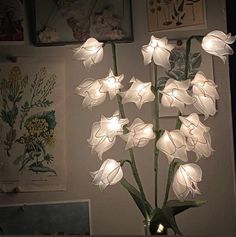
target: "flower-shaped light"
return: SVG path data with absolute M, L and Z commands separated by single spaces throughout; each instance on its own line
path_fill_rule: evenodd
M 157 142 L 156 147 L 166 155 L 170 163 L 174 158 L 177 158 L 181 160 L 186 162 L 188 160 L 187 155 L 187 151 L 186 153 L 187 148 L 186 141 L 185 137 L 180 130 L 175 130 L 171 131 L 165 131 L 164 133 Z
M 155 135 L 153 131 L 153 125 L 151 124 L 145 124 L 141 119 L 137 118 L 133 121 L 133 122 L 131 126 L 126 128 L 129 130 L 129 133 L 122 135 L 122 137 L 126 142 L 127 140 L 126 148 L 125 148 L 126 150 L 133 147 L 143 147 L 148 144 L 149 140 L 156 138 L 155 137 Z
M 119 182 L 123 177 L 123 172 L 119 162 L 116 161 L 112 159 L 108 159 L 106 160 L 105 160 L 99 170 L 94 172 L 90 172 L 91 177 L 92 176 L 94 185 L 98 185 L 101 191 L 105 189 L 108 185 L 113 185 Z
M 191 83 L 192 85 L 192 91 L 193 97 L 195 100 L 194 105 L 197 110 L 205 115 L 205 119 L 207 119 L 211 114 L 211 116 L 215 115 L 216 111 L 216 100 L 220 98 L 216 89 L 217 86 L 215 85 L 214 81 L 207 79 L 205 76 L 202 72 L 198 72 L 195 76 Z
M 174 107 L 178 108 L 182 113 L 184 108 L 185 105 L 189 105 L 193 103 L 193 99 L 192 97 L 188 95 L 187 91 L 190 85 L 190 80 L 181 81 L 177 81 L 172 79 L 169 79 L 166 83 L 165 88 L 161 91 L 159 92 L 162 94 L 161 103 L 163 106 L 168 107 Z
M 137 79 L 133 77 L 130 81 L 130 83 L 132 83 L 131 87 L 125 92 L 121 93 L 122 98 L 123 96 L 122 102 L 123 104 L 131 102 L 134 102 L 138 108 L 138 109 L 142 109 L 141 108 L 144 103 L 153 101 L 156 98 L 151 90 L 151 82 L 144 83 Z
M 121 82 L 125 76 L 122 74 L 119 76 L 114 76 L 114 75 L 111 69 L 110 68 L 109 75 L 105 78 L 100 80 L 101 85 L 102 83 L 101 91 L 104 92 L 108 92 L 111 100 L 112 99 L 115 97 L 115 96 L 123 86 L 121 83 Z
M 233 53 L 233 51 L 229 44 L 233 44 L 236 38 L 236 36 L 231 36 L 231 34 L 225 34 L 225 33 L 221 31 L 216 30 L 209 33 L 203 38 L 202 43 L 202 48 L 208 53 L 219 57 L 223 60 L 224 64 L 226 60 L 226 55 L 232 55 Z
M 188 164 L 180 165 L 180 166 L 176 172 L 174 177 L 173 184 L 173 188 L 174 192 L 180 201 L 181 200 L 184 201 L 190 192 L 193 196 L 196 194 L 200 194 L 200 191 L 197 185 L 197 183 L 201 181 L 202 179 L 202 172 L 201 168 L 197 165 L 192 163 Z
M 104 101 L 106 98 L 106 92 L 102 92 L 101 89 L 102 86 L 98 80 L 88 79 L 87 79 L 79 85 L 76 89 L 76 93 L 84 97 L 83 104 L 84 107 L 88 107 L 90 109 L 95 106 L 99 105 L 104 102 Z
M 157 38 L 153 36 L 152 35 L 149 44 L 147 45 L 142 46 L 142 52 L 144 59 L 144 64 L 146 65 L 150 63 L 151 63 L 152 57 L 153 59 L 155 64 L 158 65 L 159 65 L 167 69 L 170 69 L 170 65 L 169 60 L 171 50 L 174 48 L 174 45 L 170 44 L 168 44 L 168 39 L 165 37 L 161 38 Z
M 187 138 L 187 149 L 195 152 L 198 160 L 203 156 L 208 157 L 212 154 L 213 150 L 211 146 L 211 137 L 209 133 L 210 128 L 205 126 L 200 122 L 199 117 L 196 113 L 192 114 L 185 118 L 186 117 L 179 116 L 180 119 L 182 123 L 180 130 Z
M 74 51 L 77 58 L 79 60 L 83 61 L 85 67 L 88 69 L 93 65 L 100 62 L 103 58 L 103 43 L 102 43 L 98 41 L 94 38 L 89 38 L 83 45 L 75 49 Z
M 120 119 L 120 116 L 118 111 L 116 111 L 112 117 L 108 117 L 102 116 L 100 122 L 97 122 L 93 124 L 90 138 L 89 137 L 88 142 L 92 148 L 92 151 L 95 151 L 98 155 L 99 158 L 102 159 L 102 154 L 106 151 L 108 150 L 114 145 L 116 138 L 117 135 L 121 135 L 123 132 L 123 126 L 129 122 L 129 120 L 127 119 Z

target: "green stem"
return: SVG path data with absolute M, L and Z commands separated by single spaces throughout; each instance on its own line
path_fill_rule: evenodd
M 148 213 L 146 205 L 147 200 L 144 192 L 140 178 L 138 172 L 136 165 L 133 149 L 128 149 L 129 155 L 130 155 L 132 171 L 134 177 L 137 184 L 142 198 L 142 202 L 144 206 L 146 214 L 146 218 L 148 218 Z M 113 71 L 115 76 L 118 76 L 117 57 L 116 54 L 116 47 L 115 43 L 111 41 L 112 50 L 113 64 Z M 117 95 L 117 99 L 119 110 L 122 119 L 123 118 L 127 117 L 125 115 L 124 107 L 122 103 L 122 98 L 118 93 Z M 124 126 L 124 133 L 128 133 L 128 130 L 126 126 Z
M 157 209 L 158 205 L 157 201 L 158 187 L 158 161 L 159 151 L 156 146 L 156 144 L 160 137 L 159 128 L 160 130 L 159 121 L 159 94 L 157 82 L 158 81 L 157 76 L 157 66 L 158 65 L 154 64 L 154 86 L 155 104 L 155 134 L 156 134 L 154 146 L 154 184 L 155 206 Z

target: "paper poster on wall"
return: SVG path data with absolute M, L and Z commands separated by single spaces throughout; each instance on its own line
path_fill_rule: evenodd
M 46 191 L 65 190 L 66 186 L 66 169 L 64 151 L 64 106 L 65 94 L 64 90 L 65 74 L 64 61 L 55 59 L 51 60 L 45 59 L 20 58 L 17 63 L 1 63 L 0 66 L 0 163 L 0 189 L 4 192 L 11 192 L 16 188 L 20 191 Z

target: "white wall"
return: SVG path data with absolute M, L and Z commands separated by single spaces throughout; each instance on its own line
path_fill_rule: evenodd
M 2 59 L 5 53 L 18 56 L 57 56 L 65 58 L 66 62 L 66 135 L 65 139 L 68 168 L 68 186 L 66 192 L 29 193 L 9 194 L 0 194 L 0 200 L 1 204 L 82 199 L 91 199 L 92 223 L 93 234 L 143 234 L 142 217 L 128 194 L 119 184 L 107 188 L 102 194 L 97 187 L 92 185 L 88 172 L 97 170 L 101 163 L 95 155 L 91 155 L 86 140 L 90 135 L 90 128 L 92 123 L 99 120 L 101 112 L 108 117 L 116 110 L 116 101 L 108 101 L 91 112 L 81 108 L 82 99 L 74 94 L 75 87 L 85 78 L 89 76 L 100 78 L 106 75 L 111 64 L 111 53 L 109 45 L 105 49 L 105 56 L 103 62 L 92 68 L 91 72 L 87 73 L 80 62 L 72 60 L 72 46 L 60 47 L 38 48 L 27 42 L 25 46 L 1 46 L 0 50 Z M 209 118 L 206 122 L 211 128 L 213 146 L 216 150 L 211 158 L 199 162 L 203 170 L 203 180 L 200 186 L 202 194 L 199 198 L 209 200 L 204 207 L 187 211 L 177 217 L 178 225 L 184 234 L 235 234 L 234 222 L 235 218 L 234 207 L 235 200 L 234 195 L 234 161 L 230 97 L 230 89 L 227 62 L 224 66 L 218 57 L 214 62 L 214 72 L 215 78 L 221 98 L 218 104 L 218 112 L 215 117 Z M 133 0 L 134 43 L 117 45 L 118 53 L 119 72 L 125 74 L 125 85 L 133 75 L 143 80 L 149 81 L 149 68 L 143 66 L 140 47 L 148 42 L 150 37 L 147 31 L 146 12 L 146 1 Z M 214 29 L 226 30 L 225 4 L 223 0 L 207 0 L 207 7 L 208 29 L 202 32 L 174 32 L 167 34 L 169 38 L 183 37 L 192 34 L 204 33 Z M 152 154 L 153 142 L 144 148 L 135 150 L 138 167 L 148 198 L 153 202 L 153 180 L 152 167 L 153 161 Z M 146 122 L 151 121 L 152 110 L 151 104 L 147 104 L 139 112 L 133 104 L 126 107 L 127 115 L 131 121 L 136 117 L 141 116 Z M 129 156 L 123 150 L 124 144 L 119 138 L 116 146 L 104 154 L 104 158 L 112 157 L 118 159 Z M 164 190 L 167 171 L 167 161 L 165 157 L 161 156 L 160 166 L 162 167 L 159 174 L 160 189 Z M 175 122 L 173 118 L 161 119 L 162 128 L 173 129 Z M 129 172 L 125 169 L 125 175 L 130 179 Z M 172 191 L 170 196 L 174 197 Z M 160 36 L 165 34 L 156 34 Z M 162 192 L 159 197 L 162 198 Z

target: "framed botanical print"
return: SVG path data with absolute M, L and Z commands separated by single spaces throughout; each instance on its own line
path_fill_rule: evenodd
M 33 0 L 33 35 L 34 43 L 39 46 L 62 45 L 86 41 L 90 37 L 94 37 L 100 41 L 131 42 L 133 39 L 131 1 L 129 0 L 115 0 L 117 1 L 109 0 Z

